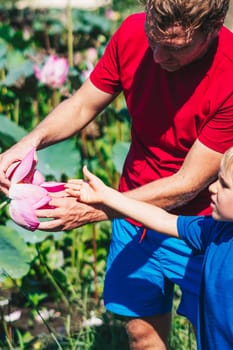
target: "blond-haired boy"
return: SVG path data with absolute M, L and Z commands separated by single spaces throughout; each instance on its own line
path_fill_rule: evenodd
M 66 186 L 66 190 L 69 195 L 77 197 L 81 201 L 87 203 L 102 203 L 117 211 L 123 215 L 141 222 L 148 230 L 143 242 L 150 244 L 150 240 L 153 240 L 153 230 L 163 234 L 181 238 L 192 248 L 194 254 L 205 254 L 202 272 L 201 280 L 197 334 L 198 349 L 216 349 L 233 350 L 233 270 L 232 266 L 233 260 L 233 146 L 223 156 L 217 181 L 210 185 L 212 216 L 179 216 L 171 214 L 156 206 L 129 198 L 125 195 L 105 185 L 99 178 L 93 175 L 85 166 L 83 170 L 86 180 L 71 179 Z

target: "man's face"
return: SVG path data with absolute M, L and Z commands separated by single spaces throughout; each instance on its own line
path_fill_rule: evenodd
M 205 35 L 200 32 L 195 32 L 192 34 L 188 35 L 180 24 L 175 24 L 170 27 L 166 30 L 166 34 L 157 30 L 153 30 L 153 35 L 148 24 L 146 24 L 146 33 L 148 40 L 149 45 L 153 51 L 153 55 L 154 61 L 158 64 L 164 69 L 170 72 L 174 72 L 187 65 L 197 60 L 203 56 L 209 48 L 213 35 Z

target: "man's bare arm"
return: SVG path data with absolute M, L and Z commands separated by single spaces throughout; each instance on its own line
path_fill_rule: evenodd
M 208 186 L 217 176 L 219 169 L 222 154 L 207 147 L 197 140 L 192 147 L 186 157 L 182 166 L 178 172 L 171 176 L 154 181 L 124 194 L 130 197 L 147 202 L 169 210 L 184 205 L 197 196 L 199 192 Z
M 73 96 L 59 104 L 39 125 L 15 145 L 5 152 L 0 155 L 0 185 L 6 194 L 9 186 L 9 182 L 6 178 L 5 173 L 10 164 L 18 160 L 21 160 L 29 150 L 33 147 L 37 149 L 41 149 L 47 146 L 68 138 L 76 133 L 88 124 L 92 120 L 113 100 L 115 96 L 110 94 L 105 93 L 98 89 L 88 80 L 87 80 L 77 92 Z
M 156 205 L 162 208 L 169 209 L 181 206 L 197 196 L 200 191 L 208 186 L 217 176 L 222 155 L 221 153 L 213 151 L 198 141 L 196 141 L 187 156 L 179 172 L 171 176 L 152 182 L 132 191 L 123 194 L 129 197 Z M 48 218 L 55 218 L 55 220 L 41 223 L 39 228 L 43 230 L 54 231 L 62 229 L 69 229 L 81 226 L 87 223 L 106 220 L 123 216 L 119 213 L 102 204 L 98 204 L 93 207 L 81 203 L 70 197 L 62 199 L 54 197 L 50 204 L 58 208 L 50 210 L 43 210 L 37 211 L 37 215 Z
M 95 118 L 116 96 L 104 92 L 98 89 L 92 84 L 90 80 L 87 80 L 73 96 L 59 104 L 46 118 L 46 119 L 39 124 L 30 135 L 30 139 L 34 139 L 36 148 L 43 148 L 49 145 L 68 138 L 75 134 L 83 128 Z

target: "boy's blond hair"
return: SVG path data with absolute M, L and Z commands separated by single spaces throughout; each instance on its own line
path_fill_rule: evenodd
M 225 173 L 229 174 L 233 182 L 233 147 L 231 147 L 225 152 L 221 161 L 220 170 Z

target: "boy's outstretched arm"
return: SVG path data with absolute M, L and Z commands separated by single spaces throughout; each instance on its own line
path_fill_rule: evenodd
M 98 203 L 102 203 L 117 211 L 126 217 L 129 217 L 140 222 L 145 226 L 159 232 L 178 237 L 177 226 L 177 216 L 169 213 L 162 209 L 153 205 L 132 199 L 117 191 L 107 186 L 97 177 L 88 170 L 84 165 L 83 172 L 86 180 L 79 180 L 75 179 L 69 180 L 66 186 L 66 192 L 71 195 L 77 197 L 81 201 L 89 204 Z

